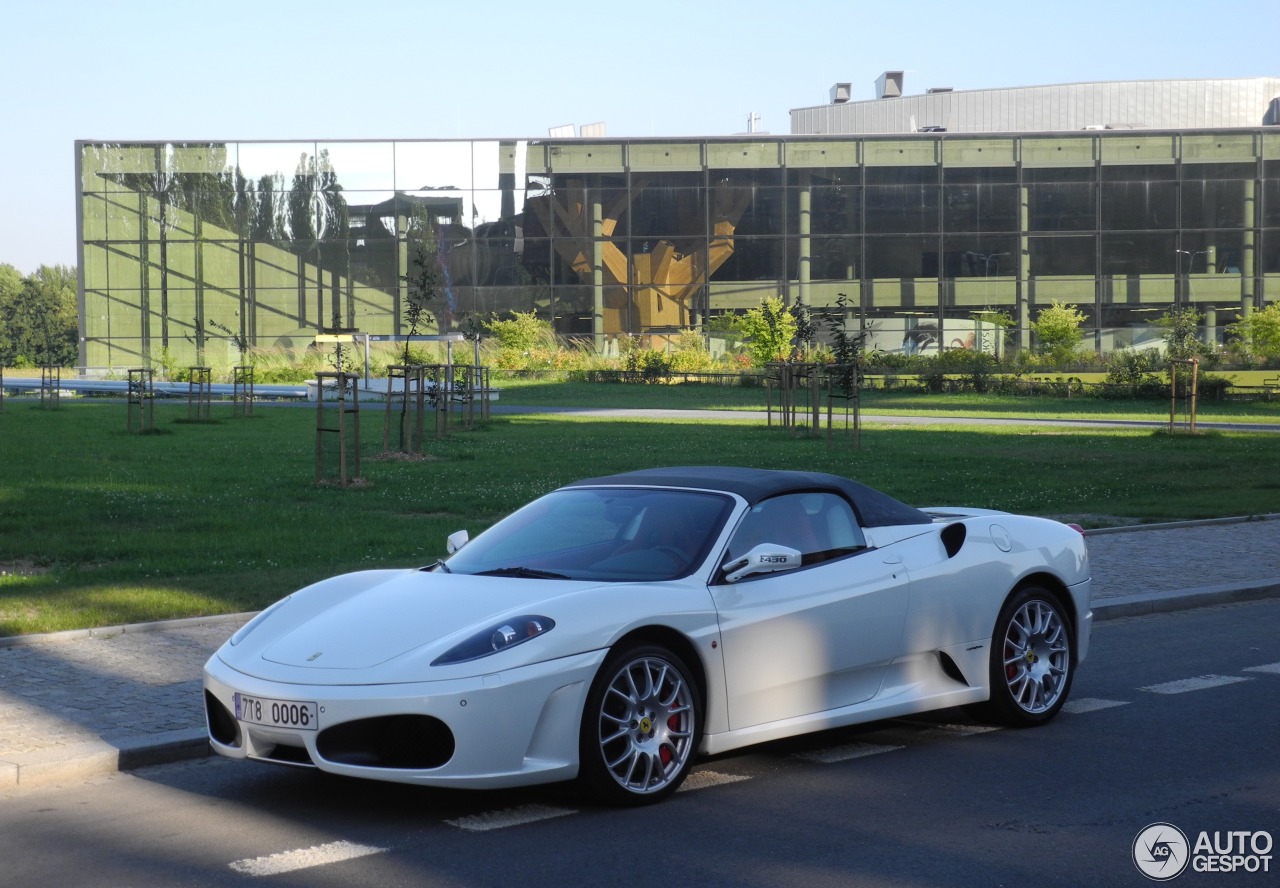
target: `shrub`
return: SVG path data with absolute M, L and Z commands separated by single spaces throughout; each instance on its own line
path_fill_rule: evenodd
M 960 375 L 962 379 L 962 387 L 975 392 L 984 393 L 991 390 L 999 362 L 994 356 L 984 352 L 965 349 L 950 349 L 943 352 L 937 359 L 938 364 L 948 373 Z
M 1155 374 L 1163 368 L 1163 363 L 1154 353 L 1147 351 L 1137 351 L 1124 349 L 1113 353 L 1109 358 L 1106 382 L 1110 385 L 1122 385 L 1135 386 L 1157 380 Z
M 1041 349 L 1056 363 L 1065 364 L 1074 360 L 1079 350 L 1082 339 L 1081 327 L 1086 317 L 1077 307 L 1061 303 L 1055 300 L 1049 307 L 1041 310 L 1032 326 L 1038 338 Z
M 624 356 L 624 368 L 631 379 L 636 379 L 648 383 L 657 382 L 669 376 L 672 369 L 671 361 L 665 352 L 652 349 L 629 349 Z
M 785 308 L 782 298 L 777 296 L 764 299 L 759 307 L 748 310 L 738 322 L 738 326 L 747 341 L 747 348 L 752 358 L 753 366 L 762 367 L 771 362 L 786 360 L 791 354 L 797 331 L 796 317 Z
M 1231 387 L 1233 381 L 1231 377 L 1207 373 L 1199 374 L 1197 389 L 1199 398 L 1213 400 L 1223 400 Z
M 1227 328 L 1230 333 L 1239 338 L 1242 349 L 1246 354 L 1267 360 L 1280 359 L 1280 304 L 1274 302 L 1261 309 L 1254 311 L 1247 316 L 1237 316 L 1237 320 Z
M 669 353 L 669 359 L 672 372 L 679 373 L 697 373 L 709 371 L 714 364 L 701 334 L 693 330 L 685 330 L 677 336 Z

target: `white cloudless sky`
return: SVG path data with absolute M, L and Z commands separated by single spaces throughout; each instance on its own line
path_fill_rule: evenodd
M 872 99 L 875 79 L 885 70 L 903 70 L 908 95 L 934 87 L 973 89 L 1110 80 L 1280 77 L 1280 0 L 1123 0 L 939 2 L 932 0 L 760 0 L 605 3 L 559 0 L 348 0 L 217 0 L 199 4 L 175 0 L 23 0 L 0 12 L 0 261 L 29 274 L 41 264 L 76 264 L 74 140 L 390 139 L 394 138 L 545 137 L 552 126 L 603 122 L 610 137 L 726 135 L 746 131 L 749 113 L 760 115 L 759 129 L 779 135 L 790 132 L 789 109 L 824 104 L 834 82 L 851 82 L 854 100 Z

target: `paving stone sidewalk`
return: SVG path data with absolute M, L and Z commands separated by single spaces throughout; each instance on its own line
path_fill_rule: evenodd
M 0 792 L 207 754 L 201 680 L 203 662 L 249 615 L 233 616 L 0 640 Z M 1200 522 L 1090 532 L 1089 545 L 1094 584 L 1094 609 L 1099 620 L 1280 594 L 1280 515 L 1261 520 Z

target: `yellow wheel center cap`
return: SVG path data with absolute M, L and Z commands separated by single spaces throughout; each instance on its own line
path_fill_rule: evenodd
M 643 717 L 640 722 L 639 727 L 640 732 L 647 734 L 652 730 L 652 721 L 647 717 Z

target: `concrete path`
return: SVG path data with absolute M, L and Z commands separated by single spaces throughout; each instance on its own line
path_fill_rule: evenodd
M 208 754 L 204 723 L 201 677 L 203 663 L 250 615 L 220 617 L 0 639 L 0 792 Z M 1093 573 L 1095 616 L 1104 619 L 1280 595 L 1280 515 L 1254 520 L 1226 520 L 1092 531 L 1088 534 Z

